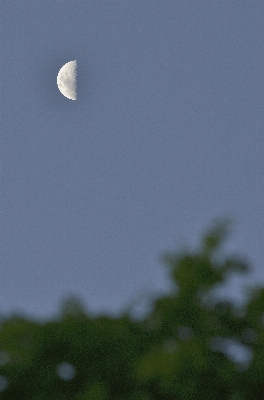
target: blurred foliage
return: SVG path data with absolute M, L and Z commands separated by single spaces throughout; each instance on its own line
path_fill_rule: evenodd
M 91 400 L 133 399 L 142 400 L 212 399 L 249 400 L 263 399 L 264 387 L 264 287 L 248 289 L 243 305 L 220 298 L 215 289 L 220 285 L 225 285 L 229 273 L 244 274 L 249 270 L 248 264 L 237 257 L 220 257 L 223 242 L 228 234 L 228 222 L 220 222 L 206 233 L 198 250 L 166 255 L 165 259 L 172 284 L 171 292 L 152 301 L 151 311 L 140 320 L 136 320 L 127 312 L 117 318 L 106 316 L 90 316 L 77 298 L 70 298 L 63 302 L 59 319 L 41 323 L 19 316 L 3 317 L 0 332 L 0 394 L 2 400 L 58 400 L 62 399 Z

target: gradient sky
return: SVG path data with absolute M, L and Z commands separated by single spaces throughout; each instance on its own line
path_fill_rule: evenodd
M 226 252 L 234 252 L 246 257 L 254 269 L 248 281 L 264 280 L 264 1 L 161 1 L 149 0 L 69 1 L 1 0 L 1 302 L 2 313 L 20 311 L 32 316 L 47 317 L 56 311 L 64 295 L 73 294 L 80 296 L 89 310 L 97 312 L 117 312 L 140 294 L 168 289 L 166 270 L 160 259 L 163 252 L 181 250 L 185 245 L 196 246 L 201 235 L 215 218 L 230 216 L 235 222 L 232 236 L 227 243 Z M 77 60 L 77 101 L 68 100 L 58 90 L 56 80 L 59 69 L 70 60 Z M 238 295 L 241 281 L 233 281 L 228 295 Z

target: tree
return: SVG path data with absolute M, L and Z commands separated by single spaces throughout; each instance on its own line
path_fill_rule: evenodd
M 228 227 L 226 222 L 215 226 L 204 236 L 200 250 L 196 252 L 189 251 L 174 255 L 167 255 L 165 259 L 169 267 L 171 279 L 174 286 L 171 294 L 158 299 L 155 303 L 152 312 L 143 322 L 144 326 L 152 332 L 152 348 L 142 357 L 138 366 L 138 378 L 148 386 L 148 392 L 152 391 L 151 398 L 160 399 L 202 399 L 206 398 L 221 399 L 263 399 L 264 387 L 264 342 L 263 330 L 264 292 L 263 288 L 259 288 L 249 294 L 247 301 L 242 306 L 230 301 L 225 301 L 216 294 L 216 289 L 219 284 L 224 285 L 230 273 L 246 273 L 249 269 L 248 265 L 237 257 L 219 258 L 219 251 L 226 236 Z
M 0 387 L 2 399 L 16 399 L 49 400 L 53 399 L 100 400 L 116 399 L 163 400 L 207 399 L 254 400 L 263 398 L 264 388 L 264 323 L 263 319 L 264 301 L 264 287 L 249 290 L 243 305 L 221 299 L 215 289 L 220 285 L 224 285 L 229 273 L 246 273 L 249 269 L 247 263 L 237 257 L 222 257 L 221 248 L 228 231 L 228 223 L 217 223 L 203 238 L 200 248 L 196 251 L 187 250 L 181 253 L 170 254 L 165 257 L 173 288 L 169 294 L 160 296 L 153 301 L 151 311 L 141 320 L 135 320 L 127 312 L 116 318 L 107 316 L 93 317 L 85 312 L 80 302 L 73 298 L 64 303 L 60 318 L 41 324 L 22 317 L 11 317 L 3 320 L 0 335 L 2 350 L 0 354 Z

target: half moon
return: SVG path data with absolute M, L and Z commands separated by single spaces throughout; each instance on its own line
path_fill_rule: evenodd
M 66 63 L 60 70 L 57 77 L 57 84 L 60 91 L 63 95 L 69 99 L 74 100 L 78 99 L 77 98 L 76 81 L 77 72 L 76 74 L 77 65 L 77 61 L 75 60 L 76 61 L 71 61 Z

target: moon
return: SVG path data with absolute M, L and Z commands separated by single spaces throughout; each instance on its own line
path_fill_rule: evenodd
M 69 99 L 74 100 L 78 99 L 77 98 L 76 79 L 77 74 L 76 72 L 77 66 L 77 62 L 76 60 L 74 61 L 70 61 L 63 65 L 59 72 L 57 76 L 57 84 L 60 91 L 63 95 Z

